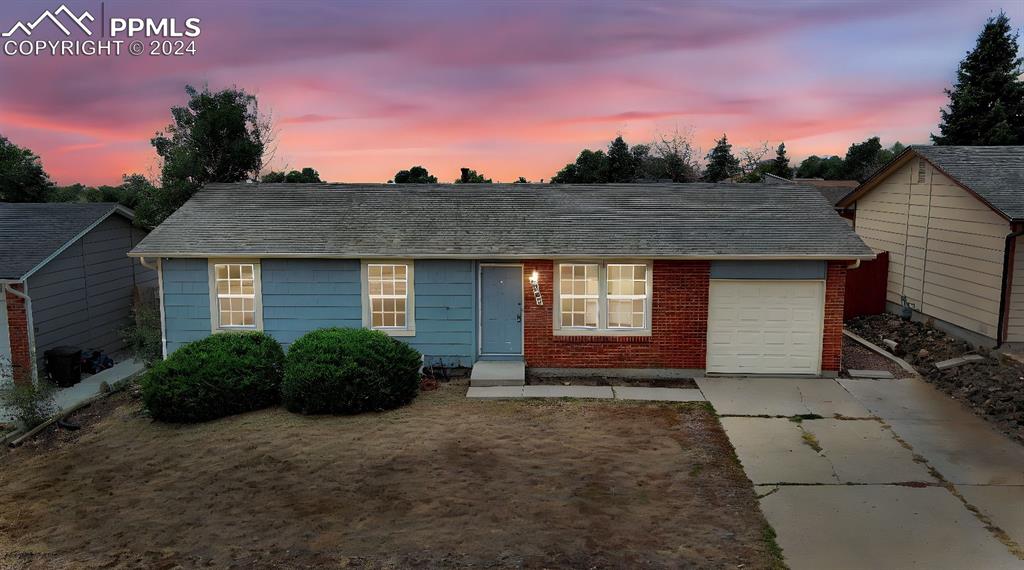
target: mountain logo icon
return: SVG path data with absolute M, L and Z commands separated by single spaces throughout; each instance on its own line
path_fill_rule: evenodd
M 72 36 L 72 31 L 61 20 L 60 16 L 65 16 L 71 20 L 75 25 L 88 35 L 92 36 L 92 31 L 85 25 L 84 21 L 94 22 L 95 18 L 86 10 L 81 16 L 77 16 L 64 4 L 52 12 L 48 10 L 44 12 L 33 22 L 27 23 L 19 21 L 13 25 L 9 31 L 0 34 L 3 37 L 10 37 L 19 31 L 26 36 L 31 36 L 33 31 L 45 20 L 49 20 L 61 30 L 67 36 Z

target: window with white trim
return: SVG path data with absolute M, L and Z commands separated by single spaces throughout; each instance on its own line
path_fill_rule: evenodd
M 614 262 L 610 263 L 564 263 L 558 265 L 557 295 L 558 299 L 555 322 L 556 331 L 587 334 L 620 334 L 624 331 L 645 333 L 650 330 L 651 299 L 650 294 L 651 268 L 649 263 Z
M 258 325 L 257 281 L 258 277 L 257 266 L 252 263 L 215 263 L 213 269 L 215 304 L 215 317 L 219 329 L 256 329 Z
M 647 284 L 647 266 L 643 264 L 607 264 L 607 322 L 609 328 L 624 328 L 641 329 L 646 326 Z
M 559 271 L 560 287 L 561 327 L 598 328 L 599 277 L 599 264 L 562 264 Z
M 409 266 L 405 264 L 368 263 L 366 269 L 369 305 L 369 315 L 370 327 L 376 329 L 407 329 L 409 320 L 408 315 L 409 279 L 410 275 Z

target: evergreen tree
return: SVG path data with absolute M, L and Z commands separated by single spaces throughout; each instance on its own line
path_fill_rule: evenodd
M 767 171 L 769 173 L 784 178 L 788 179 L 792 177 L 793 170 L 790 166 L 789 158 L 786 153 L 785 142 L 779 144 L 776 151 L 776 157 L 771 163 Z
M 626 183 L 635 181 L 637 177 L 637 160 L 631 152 L 629 146 L 620 135 L 609 144 L 607 155 L 608 163 L 608 178 L 607 182 L 616 183 Z
M 1018 35 L 1012 31 L 1008 17 L 1002 11 L 997 17 L 989 19 L 978 37 L 976 46 L 960 63 L 955 84 L 952 90 L 944 90 L 950 100 L 948 108 L 941 111 L 942 119 L 939 128 L 941 135 L 932 135 L 933 142 L 938 145 L 1024 145 L 1024 82 L 1022 78 L 1022 58 L 1018 56 Z
M 722 138 L 716 141 L 715 145 L 706 157 L 708 163 L 704 175 L 704 179 L 709 182 L 718 182 L 729 178 L 739 173 L 740 169 L 739 161 L 732 153 L 732 145 L 727 141 L 727 137 L 724 133 Z

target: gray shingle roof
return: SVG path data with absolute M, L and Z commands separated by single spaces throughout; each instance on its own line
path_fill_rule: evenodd
M 644 184 L 588 186 L 538 185 L 259 185 L 209 185 L 154 230 L 132 251 L 132 255 L 205 257 L 211 255 L 329 257 L 451 257 L 504 258 L 597 256 L 688 257 L 815 257 L 841 259 L 871 258 L 872 252 L 814 189 L 796 187 L 766 191 L 761 185 L 699 184 Z
M 972 191 L 994 208 L 1013 220 L 1024 220 L 1024 146 L 937 146 L 915 145 L 910 148 L 921 155 L 938 168 Z
M 31 270 L 91 225 L 104 218 L 119 206 L 114 203 L 0 203 L 0 279 L 20 280 Z

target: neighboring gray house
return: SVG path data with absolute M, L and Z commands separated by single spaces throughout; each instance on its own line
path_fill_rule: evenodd
M 323 327 L 365 327 L 381 330 L 415 347 L 429 360 L 465 367 L 499 359 L 557 373 L 587 368 L 688 370 L 694 373 L 836 374 L 840 363 L 845 273 L 850 263 L 875 257 L 815 189 L 795 185 L 768 192 L 756 184 L 462 185 L 261 185 L 208 185 L 155 229 L 130 253 L 160 267 L 165 355 L 214 332 L 261 329 L 287 345 L 306 332 Z
M 0 359 L 9 359 L 17 372 L 36 374 L 42 370 L 44 352 L 53 347 L 65 345 L 113 353 L 123 348 L 120 330 L 130 322 L 130 312 L 136 287 L 157 287 L 157 272 L 145 268 L 125 254 L 145 236 L 145 231 L 132 226 L 133 211 L 114 203 L 36 203 L 20 204 L 0 203 L 0 302 Z

